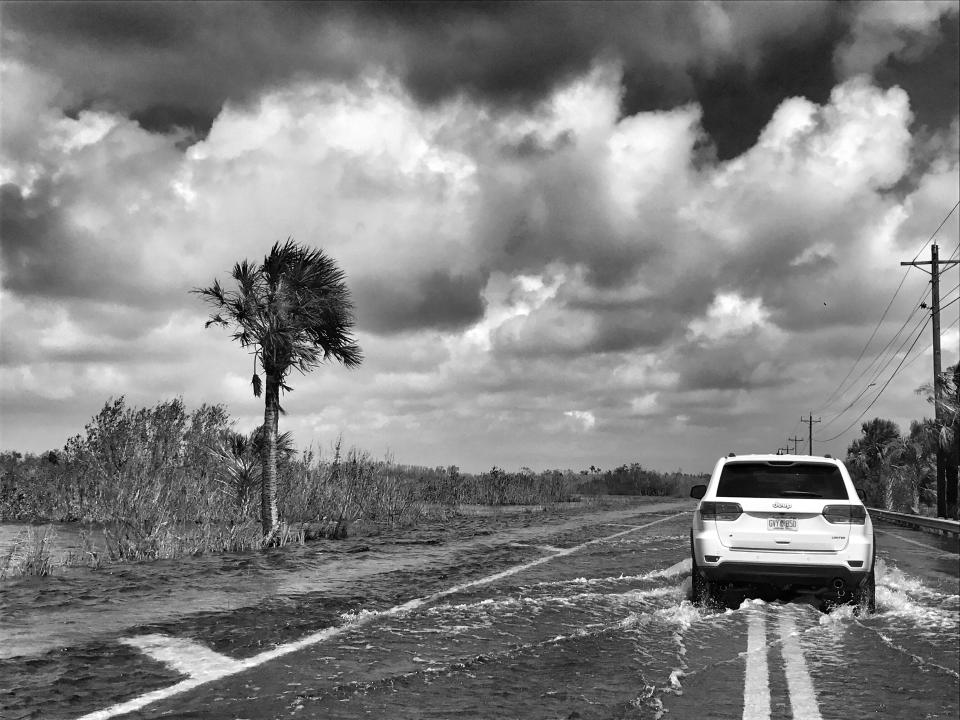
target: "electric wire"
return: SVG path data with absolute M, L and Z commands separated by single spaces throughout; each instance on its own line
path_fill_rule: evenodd
M 870 388 L 876 385 L 880 377 L 901 352 L 903 348 L 915 333 L 919 334 L 931 318 L 923 315 L 906 336 L 901 344 L 877 370 L 871 378 L 869 384 L 864 387 L 854 399 L 831 419 L 823 424 L 821 431 L 833 423 L 853 407 L 868 392 Z M 912 318 L 915 313 L 912 313 L 910 317 Z
M 923 351 L 916 355 L 908 362 L 903 366 L 906 368 L 913 364 L 918 359 L 926 354 L 926 352 L 932 349 L 933 343 L 932 340 L 924 349 Z M 949 330 L 960 323 L 960 317 L 959 317 L 942 331 Z M 960 297 L 950 302 L 956 302 Z
M 908 267 L 883 313 L 865 344 L 848 372 L 837 386 L 820 406 L 821 412 L 827 408 L 860 362 L 884 321 L 901 289 L 911 268 Z M 937 234 L 960 205 L 959 200 L 947 214 L 942 221 L 915 255 L 912 262 L 916 261 L 925 248 L 933 241 Z M 885 347 L 880 354 L 884 353 Z
M 863 368 L 857 376 L 836 399 L 841 400 L 866 375 L 877 365 L 882 368 L 878 371 L 870 381 L 875 381 L 877 376 L 889 365 L 896 353 L 892 354 L 885 364 L 883 360 L 887 351 L 900 337 L 904 330 L 915 316 L 931 291 L 928 286 L 915 304 L 913 311 L 909 314 L 895 334 L 891 337 L 881 350 L 875 355 L 873 360 Z M 852 406 L 848 405 L 823 426 L 830 425 Z M 821 413 L 831 404 L 827 403 L 820 411 Z M 863 395 L 863 391 L 857 398 Z M 907 335 L 908 339 L 912 332 Z
M 900 335 L 916 313 L 925 302 L 931 292 L 931 288 L 928 285 L 914 304 L 914 309 L 906 319 L 895 334 L 887 343 L 847 386 L 844 390 L 840 392 L 836 399 L 842 399 L 859 381 L 866 374 L 867 374 L 876 363 L 880 362 L 886 351 L 896 342 Z M 833 402 L 827 402 L 820 408 L 819 412 L 823 413 Z M 901 287 L 904 281 L 901 280 Z
M 920 249 L 913 259 L 915 262 L 919 256 L 923 251 L 933 240 L 939 231 L 960 205 L 960 199 L 947 214 L 932 234 Z
M 845 376 L 824 402 L 821 407 L 821 411 L 830 405 L 830 403 L 846 382 L 866 352 L 870 344 L 873 340 L 897 297 L 909 273 L 908 269 L 903 275 L 899 284 L 867 341 Z
M 843 430 L 839 433 L 827 439 L 816 439 L 820 443 L 830 442 L 840 437 L 856 425 L 880 398 L 887 387 L 903 366 L 907 358 L 919 339 L 929 321 L 929 317 L 921 328 L 910 347 L 893 372 L 867 407 Z
M 941 312 L 955 303 L 959 300 L 960 300 L 960 296 L 958 296 L 958 297 L 945 304 L 941 304 L 940 310 Z
M 875 357 L 839 395 L 837 399 L 842 399 L 859 381 L 865 375 L 878 363 L 883 367 L 870 381 L 875 381 L 884 368 L 889 366 L 889 364 L 905 343 L 901 345 L 885 363 L 881 362 L 885 352 L 895 343 L 918 310 L 924 306 L 932 291 L 931 287 L 927 286 L 921 294 L 914 306 L 914 310 L 907 318 L 894 335 Z M 865 388 L 853 402 L 842 410 L 832 419 L 825 424 L 831 424 L 857 401 L 865 392 Z M 960 249 L 959 244 L 945 262 L 950 262 Z M 960 284 L 945 293 L 944 297 L 948 296 L 958 289 Z M 828 403 L 820 409 L 821 413 L 832 403 Z
M 899 365 L 894 371 L 894 375 L 900 370 L 910 366 L 916 362 L 916 360 L 925 355 L 927 351 L 931 349 L 933 345 L 932 341 L 921 351 L 905 362 L 903 361 L 908 357 L 915 346 L 917 341 L 922 335 L 923 331 L 932 319 L 928 315 L 918 333 L 918 325 L 914 327 L 888 361 L 877 372 L 871 379 L 871 384 L 865 387 L 851 403 L 842 411 L 836 416 L 825 424 L 824 428 L 835 421 L 860 400 L 866 393 L 869 388 L 875 385 L 878 378 L 890 364 L 893 358 L 899 354 L 910 337 L 917 332 L 917 336 L 905 354 Z M 868 411 L 879 398 L 880 395 L 889 383 L 893 376 L 891 377 L 878 394 L 857 419 L 853 421 L 854 425 Z M 960 322 L 960 316 L 949 325 L 941 329 L 941 335 L 955 326 Z M 960 295 L 940 307 L 941 312 L 948 307 L 960 301 Z M 945 293 L 942 299 L 945 299 L 960 289 L 960 283 Z M 828 442 L 840 436 L 836 436 L 822 442 Z M 839 434 L 842 435 L 845 430 Z M 846 429 L 850 429 L 851 425 Z

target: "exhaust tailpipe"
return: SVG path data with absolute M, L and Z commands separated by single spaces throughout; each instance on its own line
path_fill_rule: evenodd
M 846 584 L 843 579 L 838 577 L 832 581 L 832 586 L 839 596 L 846 595 Z

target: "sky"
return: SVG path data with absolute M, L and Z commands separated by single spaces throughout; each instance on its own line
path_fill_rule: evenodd
M 632 461 L 659 470 L 709 471 L 719 455 L 805 447 L 812 412 L 815 453 L 843 455 L 865 420 L 885 416 L 903 427 L 933 410 L 916 390 L 933 376 L 927 274 L 900 261 L 929 260 L 931 236 L 943 258 L 957 257 L 959 201 L 958 2 L 705 2 L 681 3 L 1 3 L 0 18 L 0 449 L 36 452 L 59 448 L 114 396 L 140 408 L 180 396 L 188 407 L 221 402 L 245 433 L 262 421 L 262 402 L 251 393 L 252 358 L 220 328 L 203 328 L 209 309 L 189 290 L 222 280 L 239 259 L 261 260 L 275 242 L 290 238 L 328 253 L 347 274 L 364 361 L 356 370 L 329 364 L 291 379 L 280 423 L 298 445 L 328 453 L 336 440 L 395 462 L 469 470 L 612 467 Z M 957 266 L 941 276 L 943 367 L 958 362 Z

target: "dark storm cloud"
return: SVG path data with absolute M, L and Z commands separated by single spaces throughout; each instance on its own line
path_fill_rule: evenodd
M 682 330 L 682 317 L 672 312 L 656 308 L 645 308 L 634 312 L 604 313 L 600 318 L 600 326 L 596 342 L 592 350 L 596 352 L 611 352 L 658 347 Z
M 196 26 L 185 12 L 187 3 L 169 2 L 152 2 L 136 3 L 102 2 L 26 3 L 12 2 L 5 7 L 8 22 L 12 22 L 17 29 L 41 35 L 60 38 L 73 37 L 85 43 L 116 49 L 140 46 L 159 48 L 180 47 L 194 40 Z
M 3 288 L 23 298 L 41 298 L 136 306 L 141 311 L 137 319 L 118 320 L 122 312 L 94 310 L 91 322 L 113 337 L 129 339 L 145 332 L 164 317 L 149 312 L 150 308 L 188 305 L 187 279 L 158 277 L 141 263 L 143 248 L 136 244 L 114 243 L 108 238 L 84 229 L 69 219 L 64 209 L 70 199 L 61 197 L 60 189 L 46 176 L 35 182 L 29 193 L 10 183 L 0 186 L 0 251 L 3 269 Z M 69 310 L 80 317 L 87 306 L 73 301 Z
M 679 387 L 690 389 L 724 390 L 751 389 L 774 386 L 784 382 L 782 375 L 783 364 L 763 363 L 755 363 L 742 356 L 737 348 L 726 348 L 720 351 L 715 349 L 710 352 L 687 357 L 682 364 Z
M 753 145 L 775 109 L 785 98 L 801 96 L 819 104 L 826 102 L 835 83 L 831 50 L 842 35 L 840 24 L 832 21 L 824 34 L 805 39 L 793 38 L 767 53 L 764 64 L 748 75 L 739 66 L 726 66 L 711 75 L 698 75 L 694 82 L 694 93 L 703 110 L 702 126 L 717 146 L 720 160 L 738 156 Z
M 561 83 L 587 70 L 598 60 L 616 60 L 624 65 L 624 113 L 666 108 L 698 99 L 704 105 L 704 125 L 716 138 L 720 157 L 730 157 L 751 144 L 779 99 L 800 92 L 820 99 L 831 85 L 830 50 L 844 30 L 833 3 L 720 4 L 678 3 L 265 3 L 5 3 L 5 49 L 63 78 L 75 108 L 96 104 L 118 107 L 152 130 L 184 125 L 204 134 L 226 100 L 244 102 L 262 90 L 299 76 L 350 79 L 370 65 L 384 66 L 402 78 L 415 98 L 429 104 L 463 93 L 496 106 L 531 106 Z
M 90 239 L 67 227 L 62 212 L 51 202 L 47 187 L 39 183 L 34 193 L 25 197 L 19 187 L 13 184 L 5 184 L 0 189 L 0 235 L 4 239 L 0 248 L 3 260 L 3 287 L 20 295 L 65 298 L 86 297 L 92 288 L 112 286 L 108 281 L 108 267 L 88 258 L 83 251 L 90 243 Z
M 960 95 L 960 23 L 955 15 L 944 14 L 937 23 L 938 41 L 928 43 L 922 51 L 908 61 L 894 57 L 876 71 L 875 78 L 879 85 L 885 88 L 896 86 L 902 87 L 910 95 L 911 108 L 916 117 L 915 124 L 927 128 L 947 128 L 958 112 L 957 99 Z M 944 96 L 944 87 L 950 87 L 949 97 Z
M 204 135 L 226 101 L 244 102 L 263 90 L 306 72 L 341 79 L 355 75 L 363 64 L 363 54 L 355 52 L 350 41 L 345 48 L 336 46 L 337 36 L 325 33 L 342 14 L 335 7 L 322 4 L 323 13 L 303 7 L 253 3 L 119 2 L 5 3 L 5 51 L 62 78 L 69 111 L 94 106 L 124 111 L 151 130 L 165 130 L 183 124 Z
M 403 280 L 397 277 L 385 278 L 371 277 L 357 278 L 353 292 L 356 300 L 358 327 L 378 333 L 387 334 L 429 328 L 450 330 L 466 326 L 481 318 L 485 309 L 482 291 L 486 278 L 480 275 L 466 276 L 434 271 L 422 277 Z

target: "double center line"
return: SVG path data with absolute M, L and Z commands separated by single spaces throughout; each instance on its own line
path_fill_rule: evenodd
M 751 609 L 747 612 L 748 624 L 743 720 L 769 720 L 771 713 L 770 681 L 767 657 L 768 653 L 766 615 L 757 609 Z M 822 720 L 816 700 L 812 682 L 800 644 L 795 619 L 782 608 L 778 614 L 778 629 L 793 720 Z

